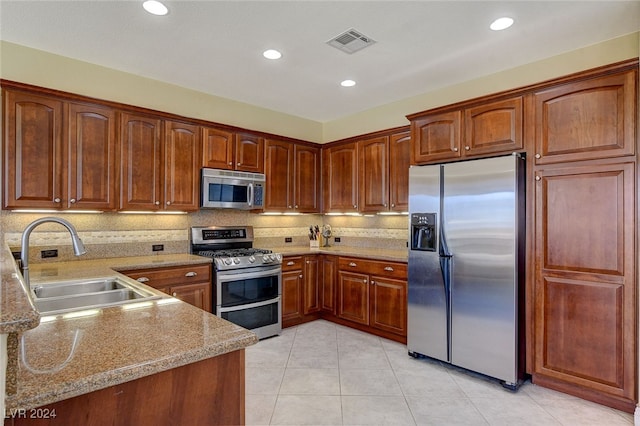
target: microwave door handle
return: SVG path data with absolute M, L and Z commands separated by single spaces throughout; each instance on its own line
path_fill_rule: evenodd
M 253 194 L 254 192 L 253 183 L 249 183 L 247 186 L 247 203 L 249 207 L 252 207 L 253 203 Z

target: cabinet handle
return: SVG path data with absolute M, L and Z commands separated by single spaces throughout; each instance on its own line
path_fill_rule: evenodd
M 140 277 L 135 280 L 142 283 L 148 282 L 149 280 L 149 278 L 145 277 Z
M 470 150 L 470 146 L 465 146 L 465 150 L 468 150 L 466 151 Z
M 236 165 L 239 166 L 242 164 L 239 162 L 238 161 Z
M 354 209 L 357 208 L 357 205 L 354 204 L 353 207 Z
M 287 266 L 291 266 L 295 264 L 295 262 L 293 261 L 289 261 L 288 263 L 287 261 Z
M 300 273 L 299 278 L 301 278 L 302 280 L 303 276 L 302 273 L 301 275 Z
M 363 279 L 363 281 L 366 285 L 368 281 L 367 279 Z
M 357 265 L 356 263 L 352 262 L 350 262 L 349 265 L 351 267 L 356 267 Z
M 293 206 L 296 208 L 294 209 L 298 209 L 298 205 Z
M 60 203 L 61 199 L 57 197 L 52 200 L 56 203 Z
M 159 201 L 155 201 L 155 205 L 160 205 L 160 202 Z
M 232 162 L 229 162 L 228 165 L 231 166 L 232 164 Z
M 370 283 L 371 285 L 375 285 L 375 281 L 373 279 Z
M 192 271 L 185 273 L 185 277 L 196 277 L 197 275 L 197 273 L 193 271 Z
M 395 203 L 392 203 L 391 206 L 392 208 L 395 207 Z
M 71 204 L 75 204 L 76 203 L 76 199 L 74 198 L 72 198 L 69 200 Z
M 541 179 L 541 177 L 540 176 L 536 176 L 535 179 L 536 181 L 540 181 Z
M 392 272 L 395 270 L 392 267 L 388 266 L 387 266 L 383 269 L 386 271 Z
M 167 200 L 166 205 L 171 205 L 171 203 L 172 202 L 168 201 Z
M 537 159 L 541 158 L 541 155 L 539 154 L 535 154 L 535 158 Z
M 290 205 L 287 207 L 290 209 L 293 207 Z
M 387 207 L 387 203 L 384 203 L 383 206 L 386 207 Z
M 177 297 L 177 293 L 175 292 L 173 292 L 172 295 L 173 297 Z
M 454 152 L 457 152 L 458 150 L 457 146 L 456 148 L 455 146 L 453 149 Z

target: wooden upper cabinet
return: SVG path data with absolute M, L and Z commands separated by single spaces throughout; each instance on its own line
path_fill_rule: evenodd
M 511 99 L 489 103 L 470 108 L 464 110 L 465 118 L 464 123 L 465 133 L 463 142 L 464 146 L 465 156 L 480 155 L 492 153 L 501 153 L 523 149 L 523 97 L 517 97 Z
M 117 178 L 117 163 L 116 150 L 117 146 L 116 123 L 116 111 L 111 108 L 88 104 L 70 103 L 68 109 L 65 134 L 67 135 L 65 159 L 70 163 L 64 167 L 65 178 L 64 182 L 68 182 L 63 191 L 64 208 L 80 209 L 113 210 L 117 209 L 117 192 L 116 188 Z
M 420 164 L 429 163 L 438 160 L 446 160 L 459 158 L 461 155 L 461 137 L 462 115 L 462 111 L 454 111 L 420 117 L 412 120 L 411 125 L 413 148 L 411 152 L 411 164 Z
M 534 93 L 534 117 L 533 124 L 535 128 L 536 164 L 541 164 L 622 156 L 635 154 L 637 118 L 636 101 L 637 68 L 625 72 L 578 82 L 566 84 Z
M 3 208 L 35 207 L 40 208 L 61 208 L 62 188 L 62 143 L 63 103 L 53 98 L 15 91 L 3 90 L 4 106 L 4 147 L 3 151 L 4 187 Z
M 259 173 L 264 173 L 264 139 L 249 133 L 235 133 L 235 170 Z
M 390 135 L 389 140 L 389 210 L 399 212 L 408 211 L 408 186 L 411 145 L 411 135 L 409 131 L 406 131 Z
M 323 150 L 323 212 L 349 212 L 358 211 L 358 150 L 357 145 L 354 141 L 353 143 L 330 147 Z
M 164 210 L 193 211 L 198 210 L 199 204 L 200 166 L 200 127 L 168 120 L 165 124 L 164 163 Z
M 319 147 L 315 147 L 301 144 L 295 144 L 294 153 L 294 174 L 293 178 L 294 184 L 294 207 L 297 212 L 304 213 L 320 213 L 320 204 L 321 172 L 320 168 L 321 160 L 320 156 L 321 151 Z
M 265 170 L 266 180 L 264 202 L 264 211 L 277 211 L 282 212 L 289 211 L 293 211 L 294 205 L 294 193 L 293 189 L 294 183 L 293 179 L 294 173 L 294 147 L 292 143 L 269 139 L 265 141 Z
M 150 117 L 123 113 L 121 117 L 121 185 L 120 208 L 132 210 L 156 210 L 161 209 L 162 186 L 161 175 L 161 163 L 162 120 Z
M 359 194 L 360 198 L 359 207 L 359 211 L 364 212 L 376 212 L 389 210 L 389 140 L 388 136 L 383 136 L 364 140 L 358 141 L 359 173 Z
M 202 127 L 202 167 L 233 170 L 234 168 L 234 133 L 213 128 Z

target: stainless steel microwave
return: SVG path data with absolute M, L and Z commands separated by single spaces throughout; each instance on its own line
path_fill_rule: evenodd
M 266 179 L 264 174 L 247 172 L 242 172 L 227 170 L 203 168 L 201 176 L 201 208 L 222 208 L 248 210 L 256 209 L 260 209 L 264 207 L 264 188 Z

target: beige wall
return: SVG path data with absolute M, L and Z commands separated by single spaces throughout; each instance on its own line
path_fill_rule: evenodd
M 406 115 L 439 106 L 503 90 L 519 87 L 575 72 L 639 56 L 640 48 L 640 32 L 628 35 L 536 62 L 472 80 L 365 111 L 330 122 L 321 123 L 198 92 L 173 85 L 2 41 L 0 45 L 0 78 L 8 79 L 178 114 L 282 135 L 314 142 L 327 142 L 361 134 L 409 124 Z

